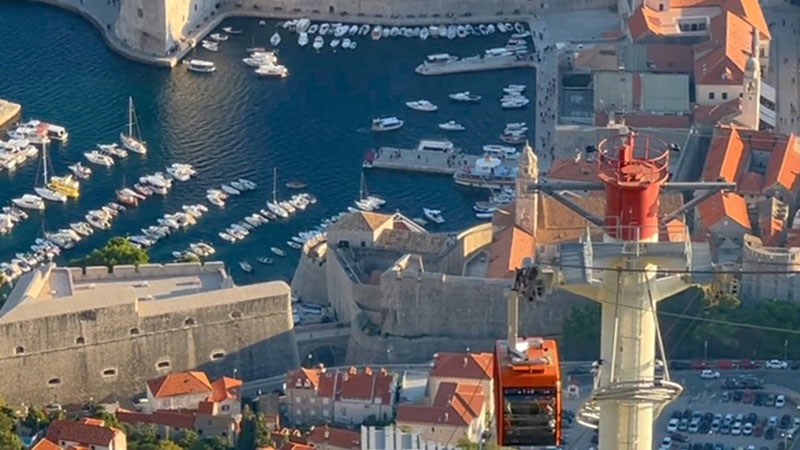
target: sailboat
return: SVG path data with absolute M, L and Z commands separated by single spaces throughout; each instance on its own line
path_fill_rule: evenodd
M 274 214 L 280 217 L 285 218 L 289 218 L 289 212 L 281 206 L 277 200 L 277 168 L 274 168 L 273 173 L 273 198 L 271 202 L 267 200 L 266 204 L 269 210 Z
M 48 187 L 47 158 L 47 152 L 46 145 L 43 144 L 42 158 L 43 176 L 43 186 L 34 188 L 35 192 L 43 199 L 56 202 L 67 202 L 67 196 Z
M 133 152 L 138 153 L 143 155 L 147 153 L 147 148 L 144 142 L 141 138 L 136 121 L 136 117 L 132 97 L 129 97 L 128 120 L 128 134 L 124 132 L 120 133 L 120 138 L 124 147 Z
M 359 194 L 359 199 L 354 202 L 358 209 L 364 211 L 370 212 L 375 210 L 379 208 L 386 203 L 382 198 L 372 195 L 365 195 L 367 192 L 365 180 L 363 172 L 362 171 L 361 178 Z

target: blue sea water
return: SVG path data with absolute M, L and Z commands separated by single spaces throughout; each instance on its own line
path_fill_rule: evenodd
M 534 121 L 534 108 L 510 111 L 499 108 L 501 88 L 510 83 L 534 85 L 534 72 L 524 69 L 422 78 L 412 70 L 428 54 L 442 52 L 465 56 L 505 43 L 502 35 L 449 40 L 396 39 L 373 41 L 360 36 L 356 51 L 325 48 L 319 53 L 296 45 L 296 35 L 281 30 L 280 62 L 289 68 L 290 77 L 280 80 L 259 78 L 240 61 L 251 45 L 267 46 L 276 22 L 260 28 L 255 19 L 231 19 L 224 24 L 245 30 L 222 44 L 219 54 L 198 50 L 194 56 L 216 62 L 217 72 L 207 75 L 191 73 L 179 66 L 170 71 L 127 61 L 106 48 L 97 30 L 80 17 L 55 8 L 24 2 L 0 2 L 0 97 L 23 104 L 23 118 L 37 118 L 65 126 L 71 134 L 66 146 L 54 145 L 50 153 L 56 174 L 62 174 L 98 143 L 114 142 L 126 122 L 128 95 L 134 99 L 142 131 L 150 150 L 145 157 L 133 154 L 110 169 L 93 166 L 94 176 L 83 184 L 80 198 L 61 205 L 49 203 L 44 214 L 32 213 L 31 218 L 0 239 L 0 261 L 10 260 L 16 252 L 24 251 L 43 230 L 55 230 L 83 218 L 85 213 L 114 199 L 114 191 L 174 162 L 192 163 L 199 172 L 190 182 L 176 184 L 167 197 L 154 196 L 119 217 L 110 231 L 97 233 L 60 257 L 60 263 L 84 255 L 114 236 L 135 234 L 164 214 L 178 211 L 183 204 L 203 202 L 211 209 L 194 228 L 172 235 L 149 250 L 152 262 L 171 262 L 171 251 L 186 249 L 190 242 L 208 241 L 217 248 L 216 258 L 228 262 L 237 284 L 290 278 L 299 255 L 284 244 L 291 236 L 350 206 L 359 193 L 361 161 L 367 150 L 383 145 L 413 147 L 420 138 L 445 136 L 436 125 L 452 118 L 464 124 L 468 131 L 445 135 L 466 151 L 477 154 L 482 144 L 497 143 L 505 122 Z M 365 173 L 368 190 L 389 200 L 383 211 L 400 211 L 412 217 L 420 216 L 422 206 L 441 209 L 448 222 L 431 231 L 458 230 L 476 223 L 471 207 L 473 201 L 485 199 L 487 192 L 457 187 L 448 176 L 375 171 Z M 273 167 L 278 169 L 279 197 L 294 193 L 283 186 L 287 180 L 303 179 L 320 202 L 290 220 L 267 224 L 237 244 L 227 244 L 216 233 L 262 207 L 271 196 Z M 30 161 L 14 172 L 0 172 L 0 204 L 32 190 L 38 162 Z M 224 210 L 206 203 L 204 190 L 244 176 L 258 183 L 258 190 L 230 199 Z M 403 130 L 375 135 L 368 130 L 372 117 L 394 115 L 407 120 Z M 271 267 L 254 264 L 255 257 L 269 254 L 269 246 L 285 247 L 291 253 Z M 450 102 L 446 94 L 467 89 L 485 97 L 477 106 Z M 435 114 L 407 110 L 404 101 L 426 98 L 441 107 Z M 252 275 L 241 272 L 236 262 L 248 258 L 257 270 Z

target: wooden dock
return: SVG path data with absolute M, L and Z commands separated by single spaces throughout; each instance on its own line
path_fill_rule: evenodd
M 19 104 L 0 99 L 0 128 L 3 128 L 18 117 L 21 111 L 21 105 Z
M 533 68 L 537 66 L 532 57 L 501 56 L 499 57 L 485 57 L 469 59 L 464 59 L 441 64 L 427 64 L 423 63 L 416 67 L 415 72 L 426 76 L 473 72 L 519 68 Z
M 464 154 L 460 151 L 448 152 L 412 149 L 404 149 L 389 147 L 382 147 L 375 151 L 370 151 L 366 156 L 363 164 L 364 168 L 383 169 L 448 175 L 452 175 L 460 168 L 473 163 L 477 160 L 477 156 Z

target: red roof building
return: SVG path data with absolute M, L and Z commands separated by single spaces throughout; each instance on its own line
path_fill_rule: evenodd
M 354 431 L 323 425 L 325 426 L 316 427 L 306 435 L 306 441 L 314 446 L 318 450 L 361 450 L 361 434 Z
M 742 196 L 731 192 L 724 193 L 718 192 L 700 204 L 697 208 L 701 225 L 706 230 L 712 233 L 713 236 L 723 238 L 730 238 L 740 243 L 744 234 L 751 232 L 751 225 L 748 213 L 747 204 Z
M 33 447 L 39 450 L 49 450 L 48 446 L 52 448 L 51 443 L 58 446 L 55 448 L 66 449 L 72 448 L 79 449 L 85 448 L 95 450 L 126 450 L 127 446 L 126 435 L 119 429 L 105 426 L 105 421 L 94 419 L 84 419 L 80 421 L 57 420 L 50 424 L 46 437 L 46 443 Z
M 241 380 L 225 377 L 220 378 L 212 383 L 204 372 L 191 371 L 170 374 L 147 381 L 148 408 L 146 412 L 153 412 L 159 410 L 176 410 L 180 409 L 197 410 L 204 414 L 215 415 L 219 414 L 236 415 L 241 413 L 240 401 L 242 384 Z
M 440 384 L 429 404 L 423 405 L 402 404 L 398 406 L 396 422 L 398 426 L 404 426 L 409 427 L 418 432 L 427 441 L 447 444 L 464 438 L 476 443 L 484 429 L 488 398 L 480 384 L 472 384 L 445 382 Z

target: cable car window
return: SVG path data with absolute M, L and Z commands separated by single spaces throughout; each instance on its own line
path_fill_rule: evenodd
M 504 409 L 503 420 L 503 446 L 512 446 L 553 445 L 556 439 L 556 390 L 552 388 L 526 388 L 504 388 L 503 393 L 503 405 Z

